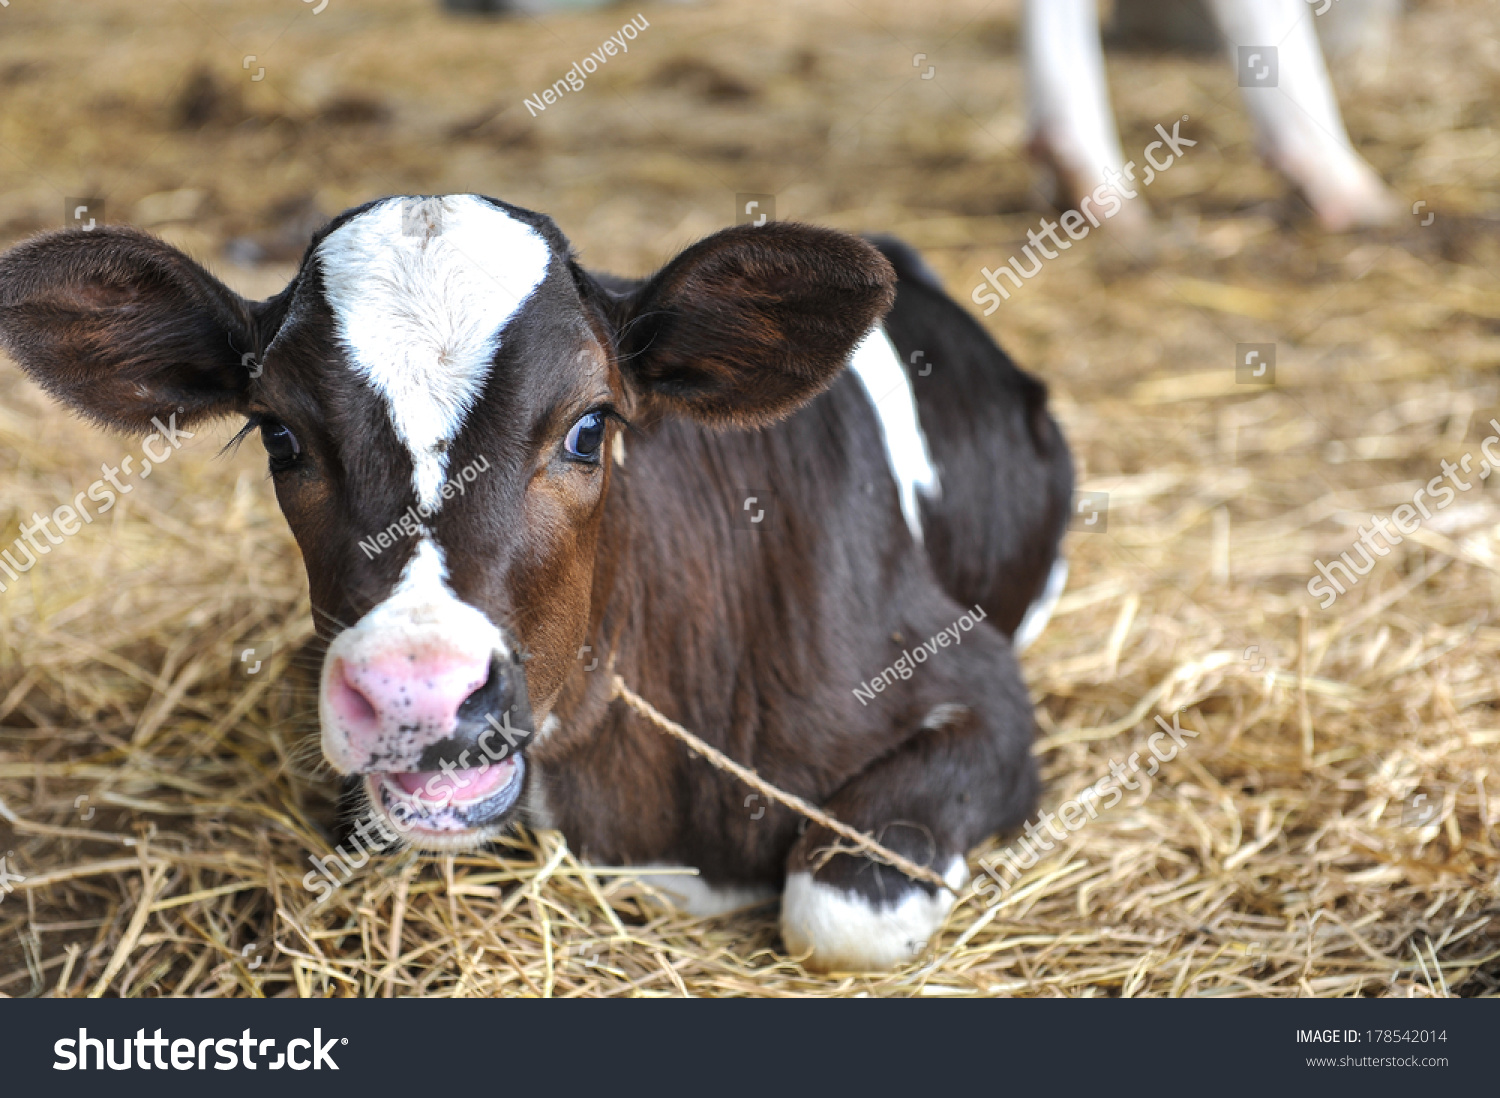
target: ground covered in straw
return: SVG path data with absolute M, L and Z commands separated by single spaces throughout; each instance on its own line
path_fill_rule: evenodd
M 1500 514 L 1481 449 L 1500 410 L 1500 12 L 1482 0 L 1417 3 L 1384 73 L 1340 73 L 1352 133 L 1416 213 L 1388 232 L 1322 238 L 1256 160 L 1230 71 L 1219 58 L 1114 54 L 1110 69 L 1128 157 L 1180 117 L 1197 144 L 1145 194 L 1158 226 L 1144 242 L 1100 232 L 1045 268 L 985 323 L 1007 348 L 1049 382 L 1090 492 L 1108 493 L 1107 523 L 1069 535 L 1073 583 L 1049 631 L 1023 661 L 1037 702 L 1046 808 L 1054 809 L 1145 748 L 1159 716 L 1197 734 L 1154 778 L 1045 853 L 999 900 L 967 895 L 927 954 L 895 974 L 812 977 L 780 951 L 773 906 L 705 921 L 669 912 L 629 872 L 581 866 L 556 834 L 523 835 L 493 854 L 377 859 L 320 908 L 301 878 L 335 839 L 336 788 L 317 762 L 309 679 L 296 654 L 311 630 L 304 578 L 254 444 L 216 458 L 231 429 L 204 431 L 0 596 L 0 986 L 10 995 L 1493 995 L 1500 986 L 1500 619 Z M 61 224 L 66 199 L 104 196 L 107 218 L 149 226 L 192 249 L 248 293 L 279 289 L 289 256 L 317 217 L 384 193 L 478 190 L 553 213 L 593 265 L 636 273 L 731 219 L 736 192 L 775 193 L 780 216 L 900 233 L 921 247 L 961 299 L 1047 212 L 1024 159 L 1015 2 L 643 6 L 650 28 L 578 91 L 535 118 L 522 106 L 638 9 L 513 25 L 444 22 L 433 3 L 381 0 L 313 9 L 281 0 L 199 0 L 155 7 L 99 0 L 86 11 L 12 6 L 0 44 L 0 239 Z M 0 365 L 0 548 L 140 445 L 96 432 L 55 409 L 6 362 Z M 1326 609 L 1305 589 L 1315 563 L 1350 551 L 1371 515 L 1388 516 L 1445 469 L 1467 484 Z M 1239 343 L 1276 343 L 1275 386 L 1236 382 Z M 1005 835 L 973 854 L 975 870 L 1015 839 Z M 252 676 L 244 649 L 274 652 Z

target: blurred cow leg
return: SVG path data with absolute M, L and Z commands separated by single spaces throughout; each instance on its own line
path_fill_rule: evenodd
M 1326 229 L 1340 231 L 1389 222 L 1396 212 L 1396 201 L 1372 168 L 1351 146 L 1336 102 L 1314 26 L 1316 11 L 1303 0 L 1208 0 L 1238 71 L 1238 46 L 1275 46 L 1279 72 L 1273 86 L 1243 88 L 1243 97 L 1257 129 L 1259 148 L 1269 163 L 1297 185 Z
M 1112 173 L 1123 172 L 1124 159 L 1110 104 L 1105 75 L 1096 0 L 1027 0 L 1025 19 L 1025 50 L 1030 110 L 1028 151 L 1055 174 L 1059 206 L 1074 206 L 1106 182 L 1106 168 Z M 1126 200 L 1114 222 L 1124 227 L 1140 227 L 1149 217 L 1144 203 Z

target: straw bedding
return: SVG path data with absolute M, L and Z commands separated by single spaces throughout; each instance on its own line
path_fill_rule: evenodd
M 1149 189 L 1155 234 L 1132 242 L 1103 231 L 1043 270 L 985 323 L 1013 354 L 1049 382 L 1090 492 L 1108 492 L 1107 530 L 1069 534 L 1073 581 L 1049 630 L 1023 660 L 1037 709 L 1045 807 L 1053 810 L 1146 748 L 1158 716 L 1196 733 L 1156 776 L 1054 844 L 996 902 L 970 892 L 927 953 L 893 974 L 814 977 L 781 952 L 773 905 L 703 921 L 671 911 L 628 871 L 581 865 L 556 833 L 524 834 L 482 855 L 376 857 L 320 907 L 301 879 L 335 839 L 336 785 L 317 757 L 305 579 L 253 444 L 216 458 L 230 427 L 204 431 L 0 596 L 0 851 L 14 880 L 0 904 L 0 992 L 12 995 L 1277 995 L 1494 995 L 1500 985 L 1500 716 L 1500 507 L 1478 470 L 1500 397 L 1500 13 L 1480 0 L 1416 4 L 1383 75 L 1340 73 L 1351 132 L 1418 214 L 1379 234 L 1320 237 L 1255 158 L 1231 74 L 1218 58 L 1112 55 L 1111 74 L 1128 156 L 1180 115 L 1199 144 Z M 476 189 L 554 214 L 594 266 L 640 272 L 731 217 L 735 192 L 776 193 L 780 215 L 905 235 L 964 299 L 982 267 L 1005 262 L 1046 212 L 1024 161 L 1015 4 L 804 4 L 642 8 L 651 28 L 578 91 L 533 119 L 521 105 L 635 13 L 624 9 L 544 23 L 451 24 L 430 5 L 387 0 L 297 13 L 284 3 L 225 0 L 148 8 L 107 0 L 83 15 L 10 8 L 0 49 L 0 235 L 7 241 L 61 222 L 65 196 L 105 194 L 110 219 L 150 225 L 205 257 L 247 294 L 279 289 L 303 223 L 380 193 Z M 0 549 L 140 444 L 96 432 L 52 406 L 7 363 L 0 367 Z M 1305 588 L 1314 571 L 1468 453 L 1471 483 L 1324 610 Z M 1236 343 L 1276 343 L 1275 387 L 1236 383 Z M 1002 835 L 970 857 L 978 869 L 1016 839 Z M 937 79 L 915 77 L 912 53 L 929 53 Z M 273 653 L 253 676 L 244 649 Z

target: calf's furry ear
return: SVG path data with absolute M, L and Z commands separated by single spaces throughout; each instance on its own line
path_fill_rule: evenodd
M 686 249 L 640 287 L 613 305 L 621 369 L 643 402 L 718 426 L 759 427 L 789 414 L 832 384 L 856 345 L 893 304 L 896 276 L 887 260 L 869 243 L 841 232 L 793 223 L 776 222 L 726 229 Z
M 242 411 L 249 382 L 257 312 L 262 307 L 240 297 L 188 256 L 157 238 L 132 229 L 105 226 L 90 230 L 70 230 L 40 235 L 0 255 L 0 345 L 49 393 L 103 425 L 134 431 L 149 430 L 153 418 L 177 413 L 182 424 Z

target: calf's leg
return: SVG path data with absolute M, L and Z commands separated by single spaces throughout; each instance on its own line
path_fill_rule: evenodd
M 968 876 L 964 854 L 988 835 L 1018 823 L 1032 808 L 1037 790 L 1036 770 L 1030 755 L 1032 720 L 1023 692 L 1020 699 L 1004 698 L 1000 706 L 935 705 L 912 738 L 847 783 L 824 805 L 838 820 L 872 834 L 879 842 L 920 865 L 931 867 L 951 883 L 952 890 L 940 890 L 859 854 L 829 853 L 849 845 L 822 826 L 810 822 L 789 853 L 781 922 L 786 949 L 815 971 L 870 971 L 890 969 L 921 954 L 946 917 Z

